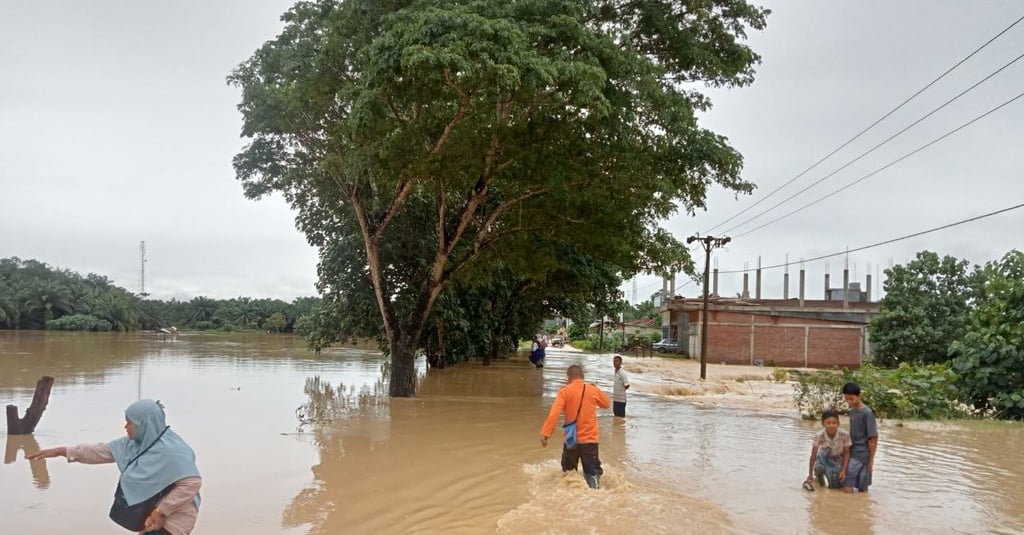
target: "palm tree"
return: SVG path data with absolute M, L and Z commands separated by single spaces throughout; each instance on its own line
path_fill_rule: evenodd
M 7 328 L 17 328 L 20 318 L 20 313 L 17 307 L 5 297 L 0 297 L 0 326 Z
M 99 296 L 99 305 L 93 314 L 97 317 L 105 320 L 109 322 L 114 330 L 119 331 L 126 332 L 134 330 L 139 327 L 139 318 L 136 310 L 123 295 L 108 292 Z
M 260 318 L 259 310 L 255 303 L 249 298 L 239 298 L 237 304 L 237 320 L 242 327 L 247 327 L 258 319 Z
M 192 308 L 192 313 L 190 317 L 190 321 L 207 321 L 211 319 L 217 308 L 217 303 L 213 300 L 209 298 L 200 296 L 192 299 L 189 304 Z
M 63 287 L 48 281 L 45 285 L 37 288 L 32 292 L 32 297 L 25 304 L 28 314 L 41 313 L 41 326 L 45 328 L 46 323 L 53 318 L 59 313 L 68 313 L 73 312 L 74 308 L 67 297 L 67 290 Z

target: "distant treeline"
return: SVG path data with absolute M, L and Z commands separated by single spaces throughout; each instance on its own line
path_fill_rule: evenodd
M 106 277 L 94 274 L 83 276 L 71 270 L 54 268 L 43 262 L 13 258 L 0 259 L 0 329 L 39 329 L 85 331 L 113 331 L 152 330 L 174 326 L 180 329 L 211 330 L 261 330 L 279 332 L 303 331 L 303 324 L 308 322 L 321 299 L 312 297 L 296 299 L 290 303 L 277 299 L 257 299 L 242 297 L 223 300 L 199 297 L 186 301 L 145 299 L 115 285 Z

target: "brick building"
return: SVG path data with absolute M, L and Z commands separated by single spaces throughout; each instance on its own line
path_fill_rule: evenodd
M 878 311 L 879 303 L 866 301 L 771 299 L 722 298 L 712 296 L 709 306 L 708 339 L 708 362 L 735 364 L 773 364 L 782 366 L 826 368 L 831 367 L 858 367 L 871 354 L 866 325 Z M 699 359 L 703 299 L 676 297 L 661 306 L 663 337 L 677 339 L 685 353 Z

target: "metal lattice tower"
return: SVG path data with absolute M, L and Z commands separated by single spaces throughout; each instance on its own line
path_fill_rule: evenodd
M 139 295 L 142 297 L 148 297 L 149 293 L 146 292 L 145 285 L 145 275 L 146 253 L 145 241 L 139 241 L 140 263 L 140 268 L 138 284 L 139 284 Z

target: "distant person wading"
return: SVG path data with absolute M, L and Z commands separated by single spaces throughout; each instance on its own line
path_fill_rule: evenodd
M 29 461 L 64 456 L 68 461 L 89 464 L 116 463 L 121 473 L 114 505 L 110 512 L 111 519 L 128 529 L 152 535 L 187 535 L 192 532 L 197 518 L 200 501 L 199 492 L 202 483 L 192 448 L 166 424 L 163 406 L 154 400 L 140 400 L 127 407 L 125 428 L 127 435 L 107 443 L 87 444 L 46 449 L 27 456 Z M 130 527 L 123 523 L 136 523 L 136 515 L 138 525 Z
M 539 334 L 535 336 L 535 337 L 531 345 L 531 352 L 529 358 L 531 362 L 538 368 L 544 368 L 545 351 L 547 344 L 543 336 Z

